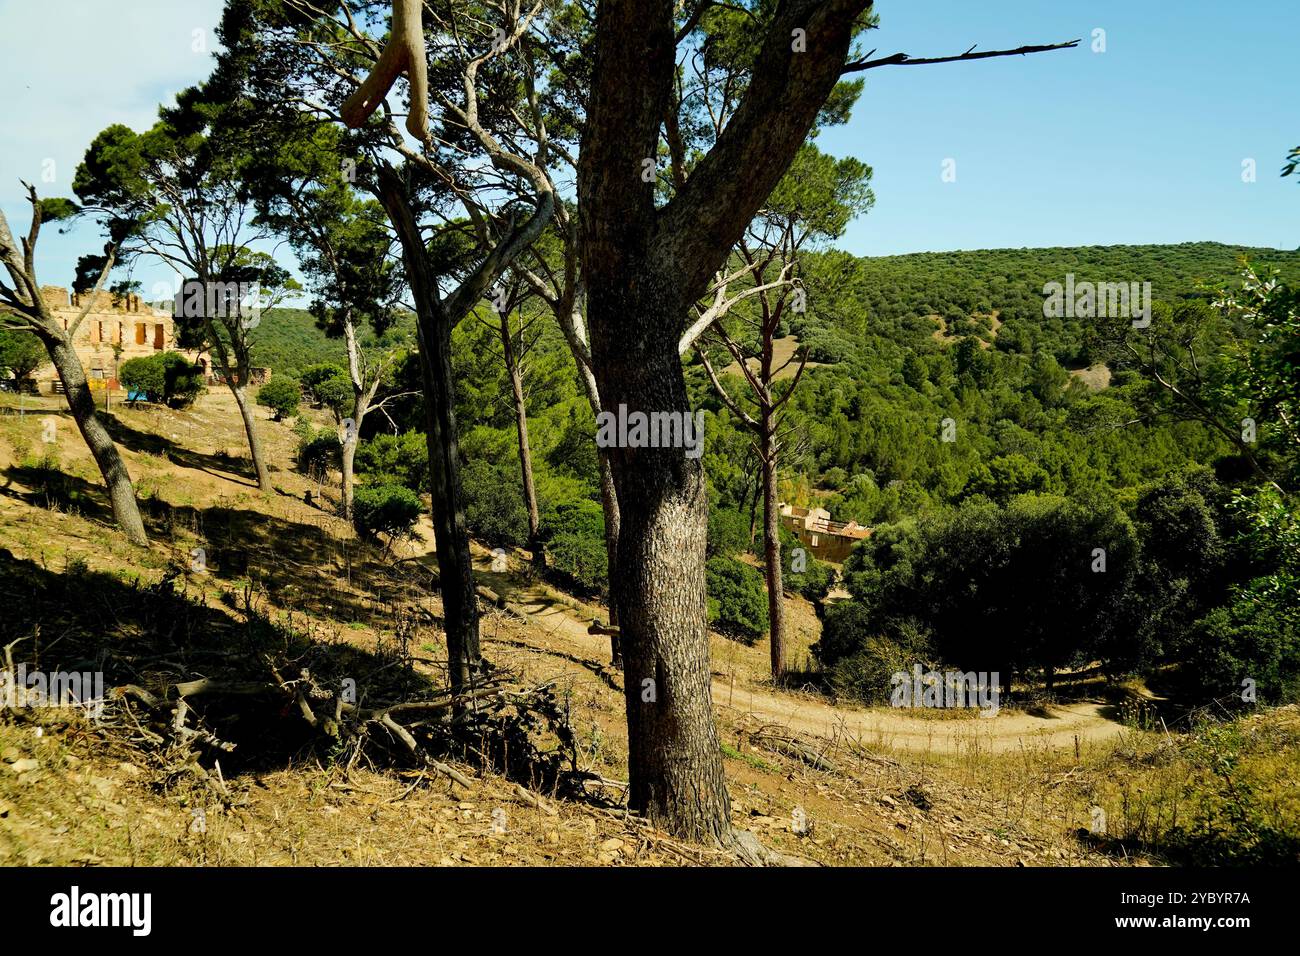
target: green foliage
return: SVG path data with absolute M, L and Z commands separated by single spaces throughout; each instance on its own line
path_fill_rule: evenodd
M 523 501 L 518 470 L 509 467 L 509 458 L 503 466 L 475 457 L 465 463 L 461 472 L 464 494 L 466 522 L 472 532 L 492 545 L 521 546 L 528 541 L 528 516 Z
M 719 508 L 710 508 L 707 529 L 707 554 L 710 558 L 718 556 L 732 556 L 750 550 L 750 523 L 747 515 L 735 509 Z
M 277 376 L 260 387 L 256 400 L 258 404 L 272 409 L 276 422 L 296 413 L 301 401 L 301 387 L 295 379 Z
M 158 355 L 151 355 L 129 359 L 122 363 L 118 371 L 119 382 L 130 393 L 142 394 L 146 400 L 153 402 L 162 402 L 165 390 L 165 376 L 163 367 Z
M 424 433 L 410 431 L 395 435 L 383 433 L 359 442 L 353 462 L 358 473 L 374 483 L 399 484 L 418 493 L 426 492 L 429 487 L 429 475 L 427 441 Z
M 910 674 L 913 665 L 922 659 L 896 641 L 877 635 L 870 635 L 855 641 L 856 650 L 846 656 L 837 659 L 827 671 L 828 682 L 836 694 L 867 704 L 890 704 L 894 675 L 898 673 Z M 849 622 L 842 616 L 837 619 L 837 627 L 845 627 Z
M 164 399 L 169 406 L 175 408 L 188 408 L 206 389 L 203 367 L 196 363 L 191 363 L 177 352 L 161 352 L 164 374 Z
M 746 642 L 751 643 L 767 632 L 769 624 L 766 593 L 763 576 L 758 570 L 732 558 L 719 556 L 709 559 L 706 564 L 706 587 L 708 599 L 708 620 L 718 631 Z
M 834 571 L 831 565 L 817 559 L 801 544 L 796 536 L 782 525 L 780 529 L 782 573 L 783 588 L 788 592 L 798 593 L 810 601 L 819 601 L 824 599 L 834 583 Z M 802 548 L 803 552 L 798 563 L 803 567 L 802 571 L 795 571 L 796 556 L 795 551 Z
M 1137 542 L 1131 523 L 1116 507 L 1101 500 L 1085 503 L 1049 496 L 1021 496 L 1003 508 L 981 498 L 895 529 L 883 528 L 862 544 L 847 566 L 850 591 L 862 603 L 875 632 L 894 639 L 914 622 L 933 635 L 933 646 L 940 659 L 964 670 L 995 671 L 1059 668 L 1085 661 L 1111 633 L 1124 627 L 1124 600 L 1136 572 Z M 1105 571 L 1097 562 L 1104 551 Z
M 165 403 L 174 408 L 187 408 L 206 390 L 202 366 L 190 362 L 178 353 L 169 351 L 131 359 L 123 362 L 118 371 L 119 382 L 130 392 L 143 394 L 149 402 Z
M 540 533 L 546 549 L 549 568 L 566 582 L 586 593 L 595 593 L 608 588 L 608 571 L 604 519 L 600 505 L 588 500 L 560 503 L 542 518 Z
M 0 328 L 0 373 L 11 375 L 15 380 L 24 381 L 50 360 L 44 347 L 34 334 L 21 330 Z
M 297 455 L 297 459 L 299 470 L 310 475 L 323 475 L 328 469 L 337 469 L 341 467 L 341 445 L 337 434 L 333 429 L 325 428 L 315 432 L 308 426 L 298 434 L 300 438 Z M 396 482 L 372 481 L 376 485 Z
M 334 414 L 337 420 L 341 420 L 351 413 L 356 394 L 351 379 L 340 369 L 336 374 L 317 382 L 311 391 L 315 400 Z
M 421 505 L 418 496 L 409 489 L 398 485 L 379 485 L 375 486 L 360 486 L 354 491 L 353 512 L 353 524 L 360 535 L 371 537 L 382 532 L 396 538 L 409 533 L 421 513 Z

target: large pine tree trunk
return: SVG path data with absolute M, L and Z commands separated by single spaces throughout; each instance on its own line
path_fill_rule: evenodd
M 784 651 L 785 625 L 776 466 L 776 444 L 770 411 L 766 411 L 761 422 L 763 433 L 762 475 L 764 510 L 764 548 L 769 607 L 770 650 L 772 677 L 778 684 L 784 675 Z
M 99 417 L 79 359 L 70 345 L 65 341 L 53 340 L 46 343 L 48 353 L 62 382 L 70 411 L 103 476 L 116 523 L 133 545 L 146 546 L 148 541 L 128 471 L 106 428 Z
M 611 584 L 621 632 L 629 744 L 630 807 L 679 837 L 732 846 L 729 805 L 711 695 L 704 571 L 707 518 L 706 482 L 701 458 L 690 458 L 679 448 L 609 448 L 619 507 L 618 574 Z M 684 324 L 685 308 L 667 288 L 671 281 L 642 275 L 638 280 L 604 287 L 613 294 L 592 296 L 591 305 L 593 345 L 603 407 L 608 410 L 625 403 L 629 411 L 690 413 L 674 331 Z

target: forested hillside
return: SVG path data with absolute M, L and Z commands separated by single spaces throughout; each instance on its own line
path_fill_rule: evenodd
M 1294 663 L 1282 621 L 1243 623 L 1234 596 L 1275 565 L 1278 542 L 1245 541 L 1251 507 L 1239 501 L 1253 469 L 1242 445 L 1171 397 L 1125 343 L 1132 321 L 1043 316 L 1045 282 L 1150 281 L 1154 303 L 1149 342 L 1186 343 L 1212 379 L 1249 340 L 1249 329 L 1211 303 L 1215 287 L 1241 287 L 1241 259 L 1294 279 L 1300 272 L 1300 254 L 1202 243 L 1166 246 L 986 251 L 860 259 L 836 250 L 809 256 L 802 271 L 808 310 L 790 315 L 779 331 L 806 346 L 809 363 L 787 408 L 780 476 L 785 501 L 826 506 L 836 520 L 856 520 L 877 529 L 844 569 L 854 598 L 833 613 L 819 654 L 830 678 L 848 693 L 876 699 L 885 677 L 848 674 L 870 636 L 893 635 L 887 653 L 1052 676 L 1055 669 L 1100 658 L 1117 674 L 1180 655 L 1222 654 L 1269 676 L 1274 693 Z M 600 592 L 606 584 L 593 418 L 559 329 L 525 305 L 515 337 L 541 528 L 554 576 L 584 592 Z M 495 316 L 483 309 L 457 328 L 455 357 L 468 518 L 472 531 L 495 546 L 524 546 L 529 516 L 520 490 L 517 421 Z M 716 627 L 753 640 L 768 628 L 761 574 L 735 557 L 758 548 L 759 468 L 750 436 L 716 394 L 698 360 L 687 370 L 694 403 L 707 410 L 706 470 L 710 483 L 710 615 Z M 419 438 L 380 435 L 363 444 L 358 466 L 385 481 L 421 482 Z M 832 579 L 820 564 L 793 574 L 786 540 L 787 589 L 821 597 Z M 1251 411 L 1249 402 L 1206 386 L 1205 400 L 1231 422 Z M 399 404 L 398 428 L 417 429 L 422 413 L 411 399 Z M 1088 568 L 1098 547 L 1110 555 L 1109 577 L 1093 577 Z M 1274 453 L 1278 436 L 1261 420 L 1260 461 Z M 1218 669 L 1195 692 L 1221 691 L 1234 681 Z M 723 376 L 734 396 L 744 390 L 735 366 Z M 1094 365 L 1109 370 L 1108 378 L 1070 374 Z M 1053 594 L 1049 607 L 1030 598 Z

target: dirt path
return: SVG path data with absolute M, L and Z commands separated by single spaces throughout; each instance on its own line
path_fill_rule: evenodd
M 714 705 L 749 715 L 757 721 L 785 726 L 798 732 L 824 737 L 844 735 L 869 746 L 951 754 L 967 754 L 1014 751 L 1023 748 L 1071 748 L 1114 738 L 1126 728 L 1102 715 L 1103 704 L 1088 702 L 1055 706 L 1045 718 L 1018 711 L 1003 713 L 991 718 L 922 719 L 888 708 L 862 709 L 831 705 L 824 700 L 797 692 L 780 693 L 723 675 L 713 678 Z M 610 661 L 609 638 L 587 633 L 588 620 L 574 608 L 550 596 L 543 587 L 526 585 L 517 576 L 491 572 L 491 555 L 483 551 L 476 560 L 476 573 L 483 582 L 507 598 L 507 608 L 535 623 L 545 634 L 537 648 L 564 652 L 599 670 Z

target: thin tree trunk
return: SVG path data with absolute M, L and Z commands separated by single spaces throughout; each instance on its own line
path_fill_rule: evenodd
M 341 507 L 342 517 L 351 521 L 352 515 L 354 480 L 354 462 L 359 436 L 361 421 L 365 413 L 354 405 L 353 428 L 350 433 L 346 433 L 341 447 L 340 464 L 341 477 L 340 481 Z M 361 403 L 358 396 L 357 406 Z
M 617 627 L 619 622 L 618 605 L 613 596 L 613 583 L 618 577 L 618 558 L 621 518 L 614 478 L 608 453 L 603 449 L 599 449 L 599 458 L 601 501 L 604 520 L 607 557 L 607 576 L 610 594 L 608 603 L 609 623 L 610 627 Z M 623 664 L 620 633 L 611 633 L 611 661 L 614 666 L 621 669 Z
M 617 627 L 619 623 L 618 606 L 613 597 L 613 582 L 618 578 L 618 557 L 621 520 L 616 486 L 607 449 L 598 448 L 599 476 L 607 558 L 607 580 L 609 584 L 608 614 L 610 627 Z M 585 340 L 577 336 L 576 327 L 581 314 L 576 305 L 571 305 L 570 322 L 560 322 L 579 370 L 581 380 L 594 416 L 599 416 L 602 408 L 598 385 L 590 366 L 584 358 Z M 615 667 L 622 668 L 623 660 L 619 633 L 611 633 L 611 662 Z
M 116 523 L 133 545 L 147 546 L 148 540 L 128 471 L 104 424 L 100 419 L 80 362 L 70 344 L 64 340 L 46 340 L 47 351 L 63 385 L 67 402 L 74 419 L 103 476 Z
M 253 413 L 246 391 L 249 374 L 248 356 L 233 341 L 231 346 L 235 351 L 235 362 L 233 368 L 230 359 L 230 350 L 219 334 L 213 318 L 205 315 L 204 320 L 211 345 L 221 365 L 219 373 L 235 399 L 245 431 L 255 477 L 260 491 L 270 492 L 272 487 Z M 237 333 L 228 327 L 227 332 L 233 338 Z M 242 316 L 236 316 L 235 322 L 242 322 Z
M 353 389 L 352 427 L 345 435 L 341 448 L 340 487 L 342 516 L 351 521 L 352 515 L 354 480 L 354 461 L 363 421 L 369 409 L 369 404 L 378 386 L 377 380 L 368 392 L 361 373 L 360 351 L 350 311 L 343 318 L 343 325 L 349 376 Z
M 522 379 L 510 332 L 508 313 L 500 313 L 500 335 L 503 347 L 504 361 L 510 381 L 517 432 L 518 451 L 521 469 L 523 496 L 528 518 L 529 532 L 528 544 L 534 567 L 540 570 L 545 568 L 545 550 L 540 539 L 540 515 L 535 487 L 528 433 L 527 412 Z
M 479 614 L 474 583 L 470 541 L 464 515 L 451 358 L 452 323 L 440 299 L 436 279 L 431 271 L 424 242 L 397 175 L 381 176 L 381 198 L 402 245 L 407 277 L 416 306 L 418 349 L 425 399 L 427 444 L 430 469 L 432 512 L 449 661 L 449 684 L 457 693 L 466 687 L 480 670 Z
M 269 472 L 265 460 L 251 404 L 248 399 L 246 388 L 243 384 L 238 384 L 228 376 L 228 385 L 234 397 L 239 410 L 245 431 L 258 488 L 264 492 L 269 492 L 272 488 Z
M 764 507 L 764 547 L 769 607 L 770 651 L 773 680 L 779 683 L 784 675 L 784 649 L 785 625 L 778 503 L 777 499 L 776 442 L 773 432 L 770 410 L 765 410 L 761 423 L 763 430 L 762 476 Z

